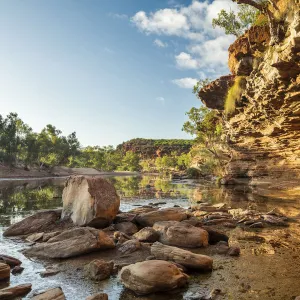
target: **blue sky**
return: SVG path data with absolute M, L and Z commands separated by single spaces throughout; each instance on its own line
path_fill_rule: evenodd
M 186 119 L 185 112 L 194 106 L 199 106 L 200 102 L 192 93 L 192 87 L 197 79 L 206 77 L 215 78 L 228 73 L 227 64 L 227 48 L 234 39 L 232 36 L 225 36 L 221 30 L 211 28 L 211 19 L 223 8 L 235 7 L 230 0 L 198 1 L 155 0 L 20 0 L 1 0 L 0 5 L 0 82 L 1 115 L 14 111 L 37 132 L 47 124 L 53 124 L 67 135 L 75 130 L 82 145 L 116 145 L 134 137 L 153 138 L 189 138 L 180 128 Z

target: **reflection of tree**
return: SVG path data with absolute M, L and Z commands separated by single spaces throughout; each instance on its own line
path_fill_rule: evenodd
M 110 180 L 114 185 L 119 194 L 124 197 L 132 197 L 138 195 L 139 191 L 139 183 L 141 179 L 140 177 L 114 177 L 116 178 L 111 178 Z
M 135 197 L 139 196 L 141 198 L 189 198 L 189 194 L 191 193 L 191 189 L 184 184 L 175 184 L 171 182 L 169 178 L 166 178 L 158 176 L 145 176 L 141 177 L 115 177 L 109 179 L 114 185 L 118 192 L 120 196 L 125 197 Z
M 54 208 L 61 205 L 61 198 L 57 198 L 53 199 L 55 190 L 57 194 L 57 189 L 60 189 L 60 193 L 62 191 L 62 187 L 48 186 L 31 188 L 26 185 L 15 187 L 10 187 L 4 188 L 0 190 L 0 212 L 5 214 L 10 213 L 19 213 L 25 211 Z

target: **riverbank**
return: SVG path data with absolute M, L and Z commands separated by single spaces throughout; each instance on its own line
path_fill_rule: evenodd
M 39 178 L 60 177 L 64 177 L 74 175 L 98 176 L 130 176 L 139 175 L 139 172 L 118 171 L 114 171 L 108 172 L 99 171 L 93 168 L 80 168 L 56 167 L 52 168 L 54 169 L 44 170 L 40 170 L 35 168 L 26 170 L 23 168 L 11 168 L 6 166 L 0 165 L 0 180 L 5 179 L 18 179 L 33 178 L 31 179 Z

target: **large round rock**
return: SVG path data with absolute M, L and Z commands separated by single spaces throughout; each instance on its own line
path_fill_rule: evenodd
M 71 217 L 74 224 L 81 226 L 86 226 L 86 225 L 98 228 L 103 228 L 109 225 L 116 216 L 119 210 L 120 203 L 120 199 L 113 185 L 103 178 L 97 177 L 73 176 L 66 181 L 64 190 L 63 191 L 63 209 L 62 218 Z
M 192 226 L 192 225 L 184 222 L 168 221 L 164 221 L 162 222 L 158 222 L 154 224 L 153 229 L 157 231 L 160 236 L 159 241 L 162 243 L 167 245 L 188 248 L 204 247 L 208 246 L 208 232 L 200 228 Z
M 172 263 L 166 261 L 158 260 L 151 260 L 137 263 L 124 267 L 120 272 L 119 277 L 124 286 L 139 295 L 151 294 L 150 293 L 167 291 L 185 286 L 187 283 L 188 276 L 182 272 L 179 268 Z

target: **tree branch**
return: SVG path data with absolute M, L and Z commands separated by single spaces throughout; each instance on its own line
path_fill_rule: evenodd
M 264 5 L 258 3 L 254 0 L 233 0 L 233 2 L 236 2 L 238 4 L 244 4 L 252 6 L 261 11 L 263 11 Z

